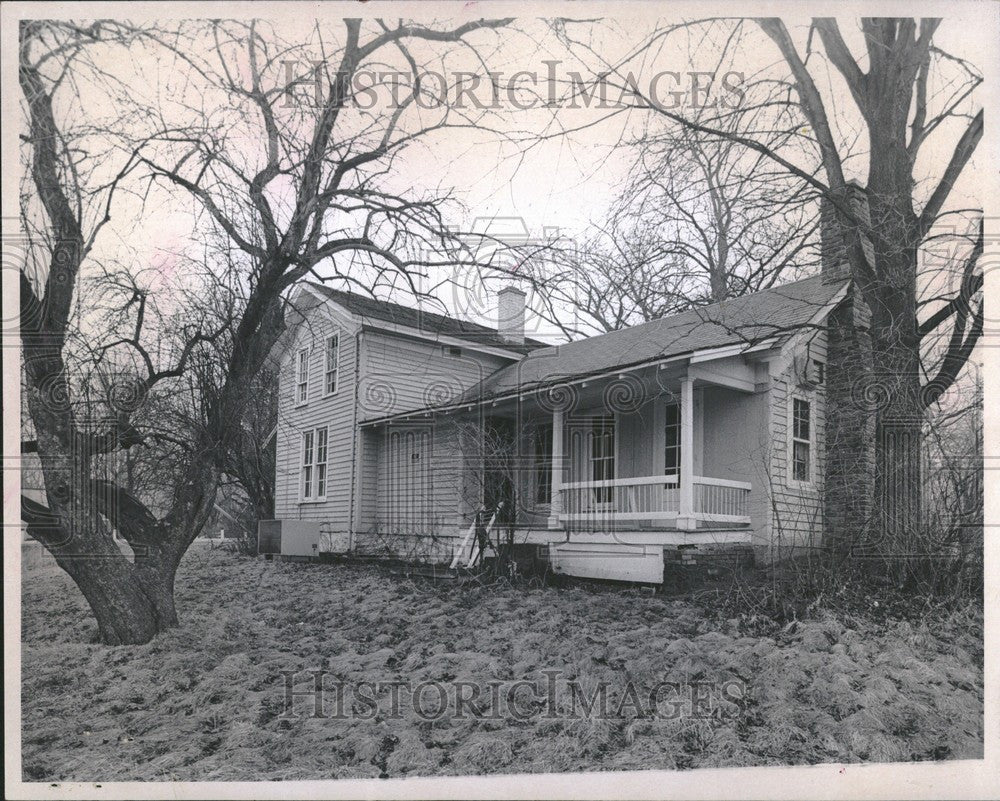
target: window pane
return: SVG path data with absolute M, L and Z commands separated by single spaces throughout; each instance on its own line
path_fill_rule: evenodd
M 304 349 L 298 352 L 298 357 L 296 367 L 296 398 L 297 402 L 302 402 L 307 399 L 308 385 L 308 351 Z
M 316 494 L 318 498 L 326 495 L 326 464 L 319 464 L 317 467 L 317 490 Z
M 680 463 L 681 425 L 680 403 L 668 403 L 666 407 L 665 444 L 665 468 L 664 472 L 668 474 L 679 473 Z
M 303 481 L 303 497 L 308 498 L 312 496 L 312 467 L 306 466 L 303 471 L 304 480 Z
M 339 351 L 339 337 L 336 335 L 328 338 L 327 342 L 326 365 L 326 385 L 325 390 L 327 394 L 331 394 L 336 391 L 337 385 L 337 374 Z
M 793 436 L 797 439 L 810 440 L 810 406 L 809 402 L 797 398 L 793 400 Z
M 591 428 L 592 445 L 591 450 L 591 472 L 592 480 L 599 481 L 612 480 L 615 475 L 614 455 L 615 451 L 615 433 L 613 417 L 594 418 Z M 594 500 L 601 503 L 611 502 L 613 495 L 613 487 L 594 488 Z
M 309 431 L 304 434 L 303 461 L 303 465 L 311 465 L 313 462 L 313 431 Z
M 328 430 L 325 428 L 321 428 L 316 431 L 317 438 L 316 457 L 316 463 L 325 463 L 327 460 L 327 446 Z
M 678 472 L 680 465 L 680 449 L 676 447 L 667 447 L 665 454 L 665 473 L 669 474 Z
M 809 474 L 810 448 L 808 443 L 796 441 L 793 444 L 793 478 L 797 481 L 809 481 Z

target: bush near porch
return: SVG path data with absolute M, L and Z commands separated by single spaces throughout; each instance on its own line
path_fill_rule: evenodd
M 395 578 L 376 565 L 267 563 L 196 545 L 181 566 L 176 590 L 183 625 L 146 646 L 114 648 L 91 644 L 96 628 L 72 583 L 45 561 L 23 566 L 23 770 L 26 781 L 317 779 L 517 772 L 547 772 L 981 758 L 983 751 L 982 613 L 974 608 L 907 621 L 816 611 L 811 618 L 763 636 L 748 636 L 740 621 L 720 619 L 692 601 L 604 587 L 482 588 Z M 605 679 L 620 688 L 629 680 L 642 691 L 662 681 L 742 681 L 747 693 L 729 716 L 646 720 L 629 714 L 609 720 L 530 717 L 525 721 L 479 719 L 423 721 L 407 708 L 400 719 L 282 719 L 283 671 L 323 669 L 348 682 L 402 679 L 481 682 L 541 678 L 541 670 L 559 669 L 588 688 Z

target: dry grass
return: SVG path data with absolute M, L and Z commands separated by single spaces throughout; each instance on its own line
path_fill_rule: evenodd
M 204 780 L 332 778 L 472 773 L 677 768 L 982 757 L 983 732 L 982 619 L 975 611 L 915 622 L 877 622 L 823 615 L 794 625 L 776 637 L 745 637 L 735 622 L 713 621 L 693 603 L 638 593 L 579 587 L 528 590 L 459 588 L 394 578 L 374 566 L 270 564 L 196 546 L 183 564 L 177 587 L 183 626 L 146 646 L 109 648 L 92 643 L 96 629 L 81 597 L 63 575 L 40 564 L 25 567 L 23 634 L 23 753 L 25 780 Z M 281 718 L 284 696 L 282 671 L 322 669 L 346 681 L 542 679 L 540 670 L 559 669 L 588 688 L 603 680 L 622 688 L 627 680 L 643 691 L 665 681 L 744 681 L 747 698 L 727 716 L 644 719 L 630 714 L 606 720 L 534 716 L 524 721 L 478 719 L 423 721 L 405 703 L 400 720 L 381 715 L 347 719 Z

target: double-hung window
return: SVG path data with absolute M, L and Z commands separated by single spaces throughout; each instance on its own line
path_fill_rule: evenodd
M 609 481 L 615 479 L 615 418 L 611 416 L 600 416 L 593 419 L 591 430 L 591 472 L 593 481 Z M 614 495 L 614 486 L 594 487 L 594 499 L 596 503 L 604 504 L 612 502 Z
M 306 403 L 308 398 L 308 379 L 309 353 L 308 349 L 300 349 L 297 354 L 296 367 L 296 404 L 299 405 Z
M 324 500 L 326 496 L 328 449 L 328 429 L 324 427 L 306 430 L 302 434 L 301 496 L 303 501 L 311 501 Z
M 812 447 L 811 434 L 812 430 L 811 411 L 811 405 L 809 401 L 801 398 L 792 398 L 792 480 L 800 482 L 809 482 L 811 478 L 811 455 Z
M 665 418 L 665 449 L 664 454 L 665 474 L 679 476 L 681 467 L 681 408 L 679 402 L 666 403 Z
M 326 338 L 325 358 L 324 389 L 326 397 L 337 392 L 338 380 L 339 348 L 339 335 L 334 334 Z

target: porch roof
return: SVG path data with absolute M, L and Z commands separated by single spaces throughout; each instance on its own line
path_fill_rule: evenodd
M 464 394 L 463 402 L 475 401 L 630 367 L 674 356 L 678 357 L 728 345 L 755 345 L 772 338 L 791 335 L 810 323 L 834 301 L 847 282 L 824 283 L 820 275 L 602 335 L 533 351 L 520 361 L 496 371 Z

